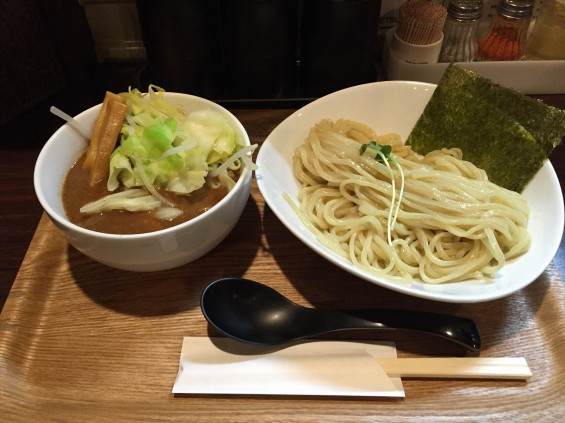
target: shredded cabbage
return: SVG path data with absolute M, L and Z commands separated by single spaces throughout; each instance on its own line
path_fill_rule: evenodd
M 122 185 L 128 188 L 142 187 L 163 203 L 163 197 L 158 194 L 158 189 L 162 189 L 182 195 L 186 195 L 204 186 L 206 176 L 212 171 L 212 176 L 222 176 L 221 182 L 231 190 L 235 182 L 230 183 L 227 171 L 242 165 L 255 169 L 250 155 L 256 146 L 246 148 L 234 129 L 220 112 L 208 109 L 200 110 L 187 113 L 171 104 L 163 97 L 164 90 L 151 84 L 146 94 L 142 93 L 135 88 L 120 94 L 128 106 L 129 110 L 122 129 L 120 144 L 113 152 L 110 161 L 110 175 L 107 185 L 108 190 L 113 191 Z
M 108 195 L 98 200 L 87 204 L 80 208 L 80 212 L 89 214 L 100 213 L 105 211 L 114 210 L 143 211 L 153 210 L 161 206 L 161 202 L 155 198 L 144 189 L 132 189 Z
M 168 207 L 164 207 L 159 209 L 155 212 L 155 216 L 160 219 L 165 220 L 171 221 L 175 218 L 182 214 L 182 210 L 175 208 Z

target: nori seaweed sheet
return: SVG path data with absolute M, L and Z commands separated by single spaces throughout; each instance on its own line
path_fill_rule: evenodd
M 463 152 L 463 159 L 468 161 L 485 170 L 490 180 L 498 185 L 520 193 L 542 166 L 547 158 L 565 135 L 565 111 L 552 107 L 512 89 L 504 87 L 471 71 L 466 70 L 454 64 L 450 64 L 439 82 L 430 100 L 406 141 L 418 154 L 426 154 L 431 151 L 443 148 L 460 148 Z

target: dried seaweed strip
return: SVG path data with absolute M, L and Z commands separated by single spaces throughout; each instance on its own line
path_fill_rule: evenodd
M 565 112 L 495 83 L 475 73 L 451 64 L 440 81 L 432 97 L 407 140 L 414 150 L 421 154 L 425 154 L 433 150 L 444 148 L 460 148 L 463 152 L 463 158 L 470 161 L 487 172 L 490 180 L 499 185 L 520 193 L 541 167 L 554 148 L 560 143 L 565 131 Z

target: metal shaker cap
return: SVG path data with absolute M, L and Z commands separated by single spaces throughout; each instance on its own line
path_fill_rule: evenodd
M 500 0 L 497 6 L 497 10 L 500 15 L 512 19 L 520 19 L 529 18 L 532 16 L 535 3 L 535 0 Z
M 452 17 L 458 20 L 467 21 L 473 21 L 478 19 L 481 17 L 483 6 L 483 0 L 451 0 L 447 8 L 448 14 Z

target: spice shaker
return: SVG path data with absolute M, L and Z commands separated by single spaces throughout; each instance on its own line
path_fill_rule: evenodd
M 526 38 L 532 18 L 535 0 L 499 0 L 490 28 L 479 43 L 477 60 L 488 61 L 505 61 L 520 60 L 524 58 L 525 54 L 525 50 Z
M 447 8 L 447 17 L 443 28 L 444 38 L 439 58 L 439 62 L 470 62 L 474 60 L 478 46 L 477 29 L 482 12 L 483 4 L 483 0 L 451 0 Z

